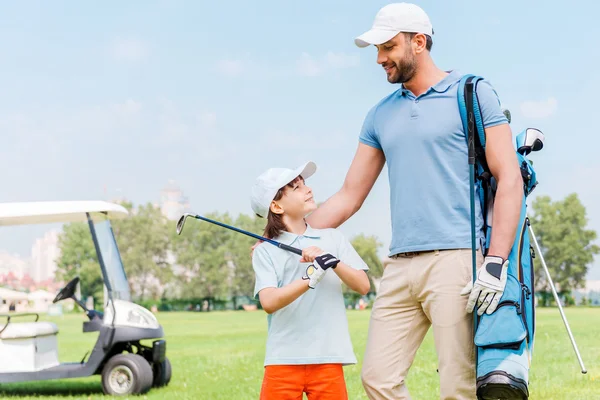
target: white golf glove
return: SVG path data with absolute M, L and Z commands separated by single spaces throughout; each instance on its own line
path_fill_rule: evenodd
M 309 280 L 308 286 L 313 290 L 323 277 L 326 272 L 328 268 L 335 268 L 340 261 L 335 257 L 328 253 L 324 253 L 319 256 L 315 257 L 313 264 L 312 264 L 307 267 L 305 276 L 302 277 L 302 279 Z
M 497 256 L 487 256 L 477 275 L 475 283 L 471 281 L 464 287 L 460 294 L 469 296 L 466 308 L 466 312 L 472 313 L 476 303 L 478 308 L 477 313 L 480 317 L 485 311 L 488 315 L 494 312 L 499 302 L 504 290 L 506 283 L 508 265 L 509 261 Z

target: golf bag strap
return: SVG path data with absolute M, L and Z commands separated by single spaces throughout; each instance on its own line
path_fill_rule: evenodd
M 461 116 L 463 120 L 463 125 L 466 135 L 469 153 L 469 164 L 475 164 L 476 160 L 482 170 L 479 178 L 484 179 L 491 177 L 491 175 L 485 155 L 485 131 L 483 125 L 483 120 L 476 91 L 478 82 L 484 78 L 472 75 L 465 75 L 461 80 L 459 88 L 459 101 L 461 106 Z
M 487 163 L 485 153 L 485 131 L 483 125 L 483 119 L 479 104 L 476 90 L 478 82 L 484 78 L 475 75 L 467 74 L 461 78 L 458 88 L 458 96 L 459 108 L 468 147 L 468 161 L 470 166 L 474 168 L 473 184 L 479 187 L 477 197 L 482 207 L 483 227 L 483 231 L 487 236 L 488 230 L 488 210 L 489 190 L 492 176 Z M 482 239 L 481 245 L 483 250 L 483 254 L 487 256 L 487 247 L 485 244 L 486 240 Z

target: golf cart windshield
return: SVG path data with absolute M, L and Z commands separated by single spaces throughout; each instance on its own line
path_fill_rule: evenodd
M 110 220 L 107 219 L 103 220 L 94 220 L 93 224 L 99 252 L 101 256 L 101 261 L 103 272 L 105 276 L 105 281 L 106 287 L 109 292 L 109 296 L 115 299 L 131 301 L 130 289 L 115 238 L 113 232 Z

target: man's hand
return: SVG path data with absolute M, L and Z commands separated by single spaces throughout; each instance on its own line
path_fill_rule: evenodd
M 478 308 L 477 314 L 481 316 L 485 311 L 488 315 L 494 312 L 499 302 L 504 290 L 506 283 L 508 265 L 509 261 L 497 256 L 487 256 L 477 275 L 477 279 L 474 284 L 471 280 L 463 289 L 460 294 L 469 296 L 466 309 L 469 313 L 473 312 L 476 303 Z
M 250 255 L 252 258 L 253 252 L 256 248 L 257 247 L 262 243 L 264 242 L 262 240 L 258 240 L 251 248 Z

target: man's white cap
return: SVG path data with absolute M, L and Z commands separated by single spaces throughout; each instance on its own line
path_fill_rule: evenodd
M 267 217 L 271 203 L 276 195 L 278 190 L 292 181 L 300 175 L 305 180 L 316 172 L 316 164 L 309 161 L 295 169 L 279 168 L 273 168 L 269 169 L 260 175 L 252 188 L 251 197 L 251 206 L 254 212 L 259 216 L 263 218 Z
M 423 9 L 414 4 L 401 2 L 403 3 L 393 3 L 385 6 L 378 11 L 371 29 L 355 39 L 355 44 L 359 47 L 366 47 L 370 45 L 378 45 L 386 42 L 401 32 L 417 33 L 421 33 L 433 36 L 433 30 L 432 25 L 428 16 Z

